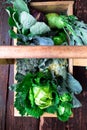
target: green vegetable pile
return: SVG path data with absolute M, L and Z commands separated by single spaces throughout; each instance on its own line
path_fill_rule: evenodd
M 73 15 L 68 16 L 66 15 L 60 15 L 56 13 L 51 13 L 45 14 L 36 10 L 32 9 L 31 9 L 30 5 L 28 8 L 27 3 L 30 1 L 18 0 L 9 0 L 6 2 L 13 4 L 13 7 L 7 7 L 6 11 L 8 12 L 9 16 L 8 22 L 11 27 L 11 28 L 9 31 L 9 35 L 13 38 L 17 38 L 18 40 L 17 45 L 87 45 L 87 23 L 86 25 L 83 21 L 79 21 L 77 17 Z M 18 31 L 16 34 L 13 30 L 13 27 L 16 27 Z
M 68 67 L 68 61 L 65 59 L 17 59 L 17 72 L 15 76 L 17 83 L 10 86 L 9 88 L 14 91 L 16 92 L 15 100 L 14 105 L 22 116 L 27 115 L 25 116 L 30 115 L 36 118 L 38 118 L 45 112 L 56 114 L 59 120 L 63 121 L 67 121 L 72 114 L 72 108 L 77 108 L 81 106 L 81 104 L 75 95 L 81 93 L 82 89 L 82 88 L 79 82 L 67 71 Z M 29 5 L 29 7 L 28 8 L 27 3 L 29 1 L 20 0 L 8 0 L 7 2 L 11 3 L 14 7 L 7 7 L 6 11 L 7 11 L 9 15 L 8 22 L 11 28 L 9 31 L 9 35 L 13 38 L 17 38 L 17 45 L 48 45 L 46 46 L 53 45 L 86 45 L 87 43 L 87 36 L 86 38 L 87 30 L 87 26 L 84 22 L 80 22 L 75 16 L 60 15 L 55 13 L 44 14 L 41 12 L 36 11 L 38 10 L 32 10 Z M 13 27 L 17 27 L 17 32 L 13 32 Z M 38 14 L 39 12 L 39 16 L 38 18 Z
M 11 90 L 16 91 L 16 93 L 14 105 L 22 116 L 26 115 L 24 116 L 30 115 L 36 118 L 39 118 L 44 112 L 56 114 L 59 120 L 63 121 L 67 121 L 72 114 L 72 108 L 76 108 L 81 107 L 81 103 L 79 101 L 76 97 L 75 94 L 79 94 L 82 90 L 82 88 L 80 84 L 71 74 L 67 72 L 67 61 L 63 59 L 24 59 L 20 59 L 18 60 L 17 61 L 17 72 L 16 76 L 17 84 L 13 84 L 10 88 Z M 33 66 L 34 68 L 34 69 L 32 68 Z

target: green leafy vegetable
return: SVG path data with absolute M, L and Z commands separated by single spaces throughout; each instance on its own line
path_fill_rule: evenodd
M 14 12 L 13 15 L 13 19 L 19 32 L 20 32 L 21 27 L 19 21 L 19 17 L 18 19 L 19 16 L 17 12 Z
M 11 27 L 15 27 L 14 26 L 16 27 L 16 25 L 12 17 L 9 17 L 8 22 Z
M 72 105 L 71 104 L 66 102 L 63 102 L 59 105 L 57 113 L 59 120 L 63 121 L 67 121 L 72 114 L 71 107 L 72 109 Z
M 70 23 L 68 19 L 68 16 L 63 15 L 59 15 L 55 13 L 49 13 L 47 14 L 46 15 L 46 16 L 48 23 L 50 27 L 54 27 L 60 29 L 62 29 L 66 27 L 70 32 L 74 34 L 74 31 L 71 24 Z
M 36 23 L 36 19 L 31 15 L 28 13 L 24 11 L 20 13 L 20 19 L 19 17 L 20 22 L 22 25 L 24 29 L 29 29 L 32 25 Z
M 18 13 L 22 13 L 20 12 L 25 11 L 29 13 L 29 9 L 27 5 L 24 1 L 25 0 L 14 0 L 13 5 L 15 9 L 16 9 Z
M 7 31 L 9 32 L 9 36 L 12 38 L 17 39 L 18 38 L 16 33 L 12 30 Z
M 40 109 L 44 109 L 45 112 L 45 107 L 46 108 L 53 105 L 54 103 L 58 104 L 59 103 L 59 99 L 57 102 L 55 98 L 57 98 L 58 99 L 56 95 L 57 93 L 56 88 L 57 90 L 55 83 L 51 80 L 49 79 L 52 79 L 52 76 L 50 72 L 47 71 L 46 73 L 41 72 L 35 73 L 37 74 L 32 74 L 30 73 L 25 76 L 22 82 L 16 85 L 14 90 L 16 90 L 17 94 L 16 92 L 15 107 L 19 110 L 20 114 L 24 115 L 29 114 L 35 117 L 37 117 L 39 116 L 34 114 L 36 114 L 35 110 L 36 112 L 36 105 L 37 107 L 38 114 L 39 114 L 44 112 L 43 111 L 43 110 Z M 22 113 L 22 109 L 24 109 L 23 111 Z M 46 76 L 50 75 L 49 76 L 49 77 Z M 39 112 L 40 110 L 41 112 L 40 113 Z M 19 99 L 19 103 L 18 101 Z M 31 110 L 32 108 L 32 112 Z M 13 89 L 13 86 L 12 87 Z
M 70 93 L 65 93 L 60 96 L 60 100 L 63 102 L 68 102 L 72 101 L 72 95 L 71 97 Z
M 78 108 L 82 106 L 81 102 L 77 99 L 75 95 L 72 93 L 72 98 L 73 98 L 72 102 L 73 108 Z
M 85 22 L 80 22 L 77 17 L 73 16 L 59 15 L 55 13 L 48 13 L 47 15 L 46 13 L 47 22 L 48 20 L 48 24 L 51 28 L 55 28 L 62 29 L 60 28 L 64 29 L 65 32 L 69 40 L 69 44 L 72 45 L 87 45 L 87 36 L 86 38 L 87 32 L 87 24 L 83 23 Z M 58 39 L 57 37 L 54 37 L 54 43 L 57 44 L 57 40 L 59 40 L 59 44 L 63 43 L 64 42 L 60 40 L 62 39 Z
M 50 29 L 48 25 L 47 25 L 43 22 L 37 22 L 32 26 L 30 28 L 30 32 L 35 35 L 38 35 L 46 33 L 50 31 Z
M 50 46 L 54 45 L 54 43 L 52 39 L 47 37 L 44 37 L 36 36 L 32 38 L 34 44 L 37 45 L 45 45 L 49 46 L 50 44 Z
M 58 36 L 54 36 L 53 39 L 55 45 L 60 45 L 67 41 L 67 38 L 65 33 L 63 32 L 61 32 L 61 34 L 60 32 Z
M 9 16 L 11 17 L 14 12 L 15 12 L 14 8 L 11 7 L 7 7 L 6 10 L 7 11 Z
M 37 86 L 33 87 L 33 91 L 35 100 L 35 104 L 41 109 L 48 108 L 46 107 L 52 106 L 53 102 L 52 104 L 53 97 L 52 99 L 52 91 L 51 93 L 49 85 L 45 86 Z
M 75 36 L 71 34 L 70 35 L 70 44 L 73 45 L 87 45 L 87 35 L 86 37 L 87 33 L 87 23 L 86 25 L 83 21 L 79 22 L 81 21 L 78 21 L 78 18 L 75 22 L 74 20 L 74 23 L 72 23 L 74 27 L 73 27 L 76 34 L 76 36 Z
M 67 75 L 67 79 L 68 87 L 70 90 L 72 92 L 76 94 L 77 94 L 81 93 L 82 89 L 82 87 L 80 83 L 69 73 Z
M 30 115 L 36 118 L 38 118 L 45 112 L 52 113 L 56 113 L 58 117 L 59 120 L 63 121 L 67 121 L 70 117 L 72 114 L 72 108 L 80 107 L 81 105 L 81 104 L 76 98 L 74 95 L 75 92 L 76 94 L 76 91 L 71 91 L 71 90 L 68 86 L 71 84 L 68 84 L 67 79 L 67 77 L 65 78 L 62 77 L 62 81 L 60 77 L 61 76 L 54 75 L 51 72 L 51 70 L 47 69 L 48 67 L 44 70 L 46 71 L 39 71 L 38 73 L 36 68 L 35 73 L 32 73 L 30 72 L 26 74 L 27 73 L 24 73 L 22 78 L 20 79 L 20 74 L 19 77 L 18 76 L 20 82 L 17 83 L 19 84 L 13 85 L 9 88 L 15 91 L 16 91 L 15 106 L 18 110 L 21 115 Z M 37 62 L 36 66 L 37 66 L 42 63 L 39 63 L 45 61 L 41 59 L 41 62 L 40 60 L 36 60 Z M 33 62 L 31 59 L 31 66 L 33 67 L 34 60 L 33 58 Z M 27 63 L 28 60 L 24 62 L 27 66 L 28 61 Z M 74 78 L 72 80 L 76 82 Z M 52 63 L 48 63 L 51 64 L 53 64 Z M 50 61 L 52 62 L 52 60 Z M 59 63 L 61 63 L 60 61 Z M 60 60 L 61 62 L 61 59 Z M 58 62 L 57 63 L 58 65 Z M 21 64 L 20 65 L 21 67 Z M 24 67 L 25 69 L 25 66 Z M 67 75 L 68 77 L 68 74 Z
M 48 25 L 44 22 L 36 22 L 37 20 L 30 14 L 29 9 L 27 5 L 27 3 L 30 1 L 18 0 L 9 0 L 6 2 L 13 4 L 13 7 L 7 7 L 6 11 L 8 12 L 9 16 L 8 22 L 11 27 L 17 27 L 18 33 L 23 35 L 26 36 L 32 34 L 36 36 L 37 35 L 47 35 L 44 33 L 48 33 L 48 37 L 53 39 L 55 45 L 74 45 L 87 45 L 87 35 L 86 37 L 87 31 L 87 23 L 86 25 L 83 21 L 79 21 L 77 17 L 73 15 L 69 16 L 65 15 L 60 15 L 56 13 L 49 13 L 45 15 L 48 23 Z M 27 43 L 25 43 L 25 41 L 20 41 L 23 39 L 19 39 L 19 45 L 23 45 L 22 42 L 24 42 L 25 45 L 29 43 L 28 42 L 30 43 L 29 39 Z M 55 35 L 54 35 L 56 30 L 60 31 L 59 32 L 59 36 Z M 61 35 L 61 29 L 65 32 L 65 36 Z M 65 42 L 68 41 L 65 39 L 68 39 L 69 43 Z M 31 45 L 35 45 L 33 42 Z M 53 32 L 51 36 L 51 31 Z
M 66 78 L 66 74 L 67 76 L 66 70 L 67 62 L 66 58 L 65 60 L 63 59 L 53 59 L 51 63 L 49 64 L 48 69 L 53 73 L 58 76 L 62 76 L 65 80 Z
M 55 28 L 58 21 L 57 18 L 58 20 L 58 14 L 56 13 L 48 13 L 50 14 L 46 14 L 46 19 L 47 17 L 48 24 L 51 28 Z

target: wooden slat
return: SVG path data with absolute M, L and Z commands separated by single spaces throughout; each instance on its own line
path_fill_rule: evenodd
M 52 12 L 52 13 L 54 12 L 58 13 L 63 12 L 64 13 L 68 12 L 68 7 L 70 11 L 70 8 L 72 5 L 73 7 L 74 1 L 52 1 L 50 2 L 31 2 L 31 4 L 30 5 L 34 8 L 40 11 L 45 13 L 49 13 Z M 71 10 L 72 10 L 72 9 L 71 8 Z M 72 12 L 70 12 L 70 13 L 71 13 Z
M 69 61 L 68 66 L 68 70 L 72 75 L 73 73 L 73 59 L 69 58 L 71 59 L 68 59 L 68 63 Z
M 87 59 L 73 59 L 73 66 L 87 66 Z
M 22 58 L 87 58 L 87 46 L 42 46 L 44 47 L 40 46 L 0 46 L 0 56 L 1 60 L 3 58 L 9 59 Z
M 14 59 L 0 59 L 0 65 L 3 64 L 3 65 L 10 64 L 14 64 L 15 60 L 14 62 Z
M 73 13 L 73 7 L 74 1 L 71 1 L 71 2 L 68 7 L 67 11 L 67 15 L 72 15 Z M 68 61 L 69 63 L 68 70 L 72 75 L 73 73 L 73 59 L 69 58 Z
M 8 90 L 7 85 L 8 85 L 9 73 L 9 66 L 7 62 L 6 61 L 8 60 L 6 60 L 1 61 L 0 59 L 0 130 L 6 130 L 6 120 L 7 112 L 6 114 L 7 104 L 7 99 L 8 93 L 7 95 Z M 6 8 L 3 6 L 7 6 L 3 4 L 3 5 L 2 7 L 2 3 L 6 1 L 3 0 L 0 0 L 0 46 L 10 44 L 10 38 L 8 37 L 8 33 L 7 33 L 9 28 L 7 24 L 7 19 L 8 17 L 6 12 L 4 8 Z M 6 64 L 3 64 L 4 63 Z

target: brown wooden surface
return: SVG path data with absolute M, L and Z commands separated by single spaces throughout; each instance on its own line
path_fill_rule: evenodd
M 48 46 L 50 47 L 46 46 L 41 47 L 43 46 L 1 46 L 0 49 L 0 57 L 1 59 L 5 58 L 8 59 L 23 58 L 87 58 L 87 46 Z
M 0 67 L 0 130 L 87 130 L 87 69 L 86 71 L 84 67 L 74 67 L 74 74 L 77 79 L 79 79 L 83 87 L 83 91 L 78 97 L 82 103 L 82 108 L 76 109 L 74 111 L 74 118 L 71 118 L 68 122 L 64 123 L 61 122 L 56 119 L 58 118 L 45 118 L 44 122 L 42 122 L 43 125 L 41 129 L 39 126 L 40 122 L 39 119 L 30 118 L 16 117 L 13 116 L 13 92 L 11 92 L 8 90 L 8 86 L 13 83 L 13 64 L 12 64 L 7 61 L 8 64 L 1 64 Z M 7 31 L 8 31 L 7 18 L 8 17 L 6 12 L 5 12 L 3 8 L 0 13 L 0 45 L 8 45 L 12 44 L 12 42 L 9 38 Z M 76 0 L 74 7 L 74 11 L 75 13 L 80 19 L 85 21 L 86 23 L 87 21 L 87 0 Z M 1 0 L 0 3 L 0 8 L 2 7 L 1 3 L 6 0 Z M 0 61 L 0 63 L 3 63 L 3 61 Z
M 50 12 L 54 13 L 52 12 L 61 13 L 59 12 L 63 13 L 66 13 L 66 11 L 68 15 L 74 14 L 73 13 L 73 7 L 74 1 L 64 1 L 66 2 L 60 1 L 54 1 L 56 2 L 52 1 L 45 1 L 47 2 L 43 1 L 41 2 L 36 2 L 38 3 L 34 2 L 30 2 L 32 3 L 30 4 L 33 8 L 45 13 L 50 13 Z

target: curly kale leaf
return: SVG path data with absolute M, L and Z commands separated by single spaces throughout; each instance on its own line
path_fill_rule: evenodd
M 16 67 L 17 70 L 16 77 L 15 77 L 17 81 L 19 81 L 20 82 L 26 74 L 30 72 L 34 73 L 37 72 L 38 68 L 39 60 L 37 59 L 18 59 L 17 62 L 17 69 Z

